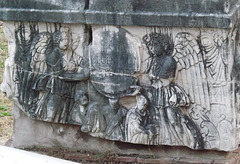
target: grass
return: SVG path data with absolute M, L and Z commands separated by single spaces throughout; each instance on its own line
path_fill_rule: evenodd
M 9 111 L 8 107 L 0 106 L 0 117 L 8 116 L 12 116 L 12 115 Z
M 0 83 L 2 82 L 2 78 L 4 77 L 2 77 L 4 69 L 4 63 L 8 56 L 8 50 L 7 41 L 4 35 L 2 26 L 0 26 Z
M 3 144 L 10 139 L 13 133 L 13 124 L 12 107 L 11 102 L 0 90 L 0 145 Z M 7 41 L 4 35 L 2 26 L 0 26 L 0 83 L 2 83 L 4 68 L 4 63 L 8 56 L 8 50 Z

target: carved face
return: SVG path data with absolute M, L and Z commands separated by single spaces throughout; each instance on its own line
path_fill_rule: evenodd
M 59 45 L 59 46 L 62 50 L 66 50 L 68 48 L 69 44 L 69 28 L 67 27 L 62 27 L 60 31 L 61 31 L 61 39 Z
M 148 103 L 147 99 L 142 95 L 138 96 L 137 97 L 137 105 L 138 109 L 140 112 L 144 112 L 147 107 Z
M 86 106 L 88 103 L 89 102 L 88 97 L 86 93 L 82 91 L 78 91 L 75 95 L 75 102 L 80 105 Z
M 68 46 L 68 37 L 66 32 L 62 32 L 61 36 L 61 40 L 59 46 L 61 49 L 66 50 Z
M 153 33 L 155 32 L 148 34 L 143 37 L 143 41 L 144 43 L 147 47 L 150 55 L 153 56 L 171 55 L 173 52 L 174 46 L 173 41 L 170 35 L 166 34 L 158 33 Z

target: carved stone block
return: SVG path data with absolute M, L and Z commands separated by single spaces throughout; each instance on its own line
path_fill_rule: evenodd
M 137 12 L 138 10 L 153 11 L 158 9 L 152 5 L 158 2 L 150 1 L 152 8 L 139 8 L 137 2 L 129 1 L 120 5 L 104 6 L 107 1 L 101 0 L 81 4 L 89 6 L 85 13 L 86 21 L 81 24 L 67 23 L 45 23 L 20 21 L 4 23 L 4 30 L 9 42 L 9 57 L 6 62 L 4 80 L 0 88 L 23 112 L 33 119 L 53 123 L 78 126 L 82 132 L 92 136 L 109 140 L 138 144 L 154 145 L 186 146 L 192 149 L 214 149 L 226 151 L 231 151 L 237 148 L 239 143 L 239 62 L 239 26 L 237 22 L 229 28 L 193 28 L 190 24 L 187 28 L 156 26 L 128 26 L 137 24 L 132 19 L 130 24 L 122 23 L 120 27 L 116 25 L 95 25 L 88 24 L 90 20 L 89 14 L 92 10 L 110 12 L 115 9 L 118 18 L 120 12 Z M 211 12 L 225 14 L 230 13 L 224 8 L 216 8 L 210 11 L 208 7 L 201 11 L 207 13 Z M 194 4 L 189 4 L 188 12 L 195 8 Z M 184 10 L 186 6 L 180 5 L 178 10 Z M 209 1 L 210 4 L 223 4 L 213 1 Z M 173 10 L 170 5 L 166 10 Z

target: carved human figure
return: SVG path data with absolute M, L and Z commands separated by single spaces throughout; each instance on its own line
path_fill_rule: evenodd
M 151 129 L 153 128 L 148 129 L 145 121 L 146 117 L 146 113 L 148 102 L 146 98 L 142 95 L 138 95 L 136 96 L 137 102 L 136 106 L 135 106 L 130 109 L 129 110 L 126 117 L 125 128 L 126 141 L 129 142 L 133 143 L 148 144 L 152 142 L 152 139 L 154 135 L 154 130 Z
M 159 129 L 160 133 L 158 137 L 158 142 L 163 143 L 169 140 L 174 144 L 180 144 L 189 145 L 196 149 L 203 148 L 203 142 L 202 137 L 198 129 L 192 120 L 186 115 L 185 115 L 180 107 L 186 108 L 190 105 L 190 101 L 188 96 L 182 87 L 174 83 L 174 79 L 176 72 L 177 64 L 173 57 L 172 58 L 173 48 L 174 48 L 172 39 L 166 34 L 156 33 L 152 33 L 143 37 L 144 42 L 147 46 L 151 59 L 149 67 L 147 71 L 152 81 L 152 86 L 155 88 L 156 92 L 154 99 L 155 106 L 158 110 Z
M 47 98 L 46 107 L 46 116 L 44 119 L 47 121 L 53 121 L 56 115 L 58 110 L 61 109 L 62 105 L 62 93 L 66 88 L 65 83 L 62 82 L 58 77 L 63 71 L 63 63 L 62 58 L 64 54 L 63 55 L 62 49 L 65 48 L 65 43 L 64 39 L 62 39 L 61 33 L 57 30 L 53 35 L 53 44 L 54 48 L 51 53 L 47 54 L 46 57 L 47 73 L 50 75 L 46 87 L 49 93 Z
M 103 114 L 106 120 L 107 126 L 105 134 L 107 139 L 122 140 L 124 140 L 125 136 L 124 135 L 125 115 L 126 117 L 127 110 L 126 108 L 119 104 L 119 99 L 109 98 L 109 104 L 103 107 Z
M 71 90 L 71 84 L 67 84 L 58 77 L 64 72 L 63 67 L 63 57 L 64 55 L 63 50 L 66 49 L 67 43 L 66 39 L 64 37 L 65 35 L 59 31 L 55 31 L 53 34 L 47 33 L 49 32 L 44 33 L 40 33 L 38 37 L 34 43 L 33 41 L 33 52 L 37 52 L 40 47 L 36 46 L 39 44 L 39 46 L 44 46 L 39 40 L 47 36 L 46 47 L 41 53 L 45 55 L 45 63 L 46 67 L 44 70 L 40 68 L 36 67 L 32 67 L 34 72 L 35 71 L 39 72 L 38 78 L 36 79 L 34 85 L 31 87 L 35 90 L 40 92 L 39 99 L 37 103 L 37 108 L 35 112 L 35 116 L 41 118 L 46 121 L 64 122 L 66 121 L 64 114 L 66 111 L 62 101 L 64 96 L 69 95 L 69 90 Z M 33 59 L 38 53 L 33 54 Z M 31 64 L 34 64 L 34 59 Z M 61 118 L 64 117 L 64 120 Z
M 83 69 L 84 65 L 87 64 L 86 61 L 83 61 L 85 56 L 83 54 L 81 49 L 82 47 L 82 43 L 83 37 L 78 33 L 71 32 L 69 35 L 70 37 L 68 49 L 67 48 L 64 52 L 65 54 L 63 58 L 64 58 L 64 70 L 68 72 L 74 73 L 79 72 L 79 69 Z M 86 63 L 83 63 L 84 62 Z
M 77 47 L 79 46 L 80 36 L 78 35 L 72 34 L 69 27 L 62 26 L 60 30 L 62 37 L 62 41 L 60 45 L 60 46 L 64 53 L 63 60 L 63 66 L 65 71 L 71 72 L 75 72 L 77 69 L 77 64 L 74 60 L 73 56 Z
M 75 95 L 74 97 L 75 103 L 69 115 L 70 118 L 68 118 L 68 122 L 72 122 L 76 124 L 82 125 L 85 121 L 87 110 L 87 106 L 89 102 L 87 93 L 81 90 L 77 90 L 75 91 Z
M 87 57 L 82 54 L 77 54 L 80 52 L 76 52 L 77 50 L 80 46 L 80 42 L 81 38 L 79 34 L 73 33 L 71 33 L 71 37 L 69 45 L 67 49 L 63 50 L 64 54 L 63 59 L 63 65 L 64 71 L 61 75 L 60 79 L 64 80 L 65 81 L 79 81 L 88 80 L 90 75 L 89 70 L 89 61 L 88 57 Z
M 17 87 L 18 99 L 19 103 L 23 107 L 25 112 L 29 114 L 34 118 L 46 121 L 53 122 L 65 123 L 67 118 L 66 116 L 74 103 L 72 91 L 74 90 L 76 82 L 71 83 L 68 81 L 78 81 L 87 80 L 89 76 L 89 70 L 85 67 L 79 71 L 71 72 L 73 67 L 69 65 L 68 69 L 65 69 L 66 63 L 64 63 L 64 56 L 69 55 L 64 53 L 69 51 L 68 50 L 74 51 L 78 45 L 78 38 L 76 38 L 70 46 L 69 39 L 69 28 L 65 27 L 56 28 L 55 32 L 44 31 L 39 33 L 38 24 L 29 24 L 28 26 L 21 23 L 15 32 L 16 42 L 16 47 L 15 58 L 16 68 L 14 71 L 14 81 Z
M 90 133 L 94 136 L 97 136 L 102 137 L 104 132 L 106 128 L 106 123 L 104 118 L 99 107 L 99 104 L 95 102 L 91 102 L 89 101 L 87 93 L 80 89 L 78 89 L 75 91 L 75 95 L 74 97 L 75 103 L 72 109 L 69 114 L 68 119 L 68 123 L 74 123 L 72 124 L 82 125 L 80 130 L 86 133 Z
M 90 133 L 94 136 L 97 136 L 102 137 L 104 132 L 106 128 L 106 122 L 104 118 L 98 103 L 96 102 L 90 102 L 87 96 L 86 97 L 86 93 L 81 93 L 81 96 L 83 96 L 78 98 L 80 99 L 76 101 L 82 101 L 84 104 L 84 106 L 85 108 L 78 112 L 81 113 L 82 120 L 82 124 L 81 131 L 85 132 L 86 133 Z M 79 109 L 81 110 L 80 107 Z

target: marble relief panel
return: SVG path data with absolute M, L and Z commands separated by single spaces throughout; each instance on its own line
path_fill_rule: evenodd
M 226 30 L 204 29 L 159 28 L 151 27 L 132 27 L 100 26 L 42 23 L 10 22 L 5 24 L 5 30 L 9 43 L 9 58 L 6 62 L 6 68 L 3 82 L 1 88 L 27 115 L 34 119 L 50 122 L 79 125 L 81 131 L 96 137 L 112 140 L 139 144 L 156 145 L 186 146 L 195 149 L 209 149 L 230 150 L 236 148 L 236 110 L 233 106 L 235 104 L 231 74 L 233 62 L 232 54 L 228 53 L 231 48 L 229 39 L 234 35 Z

